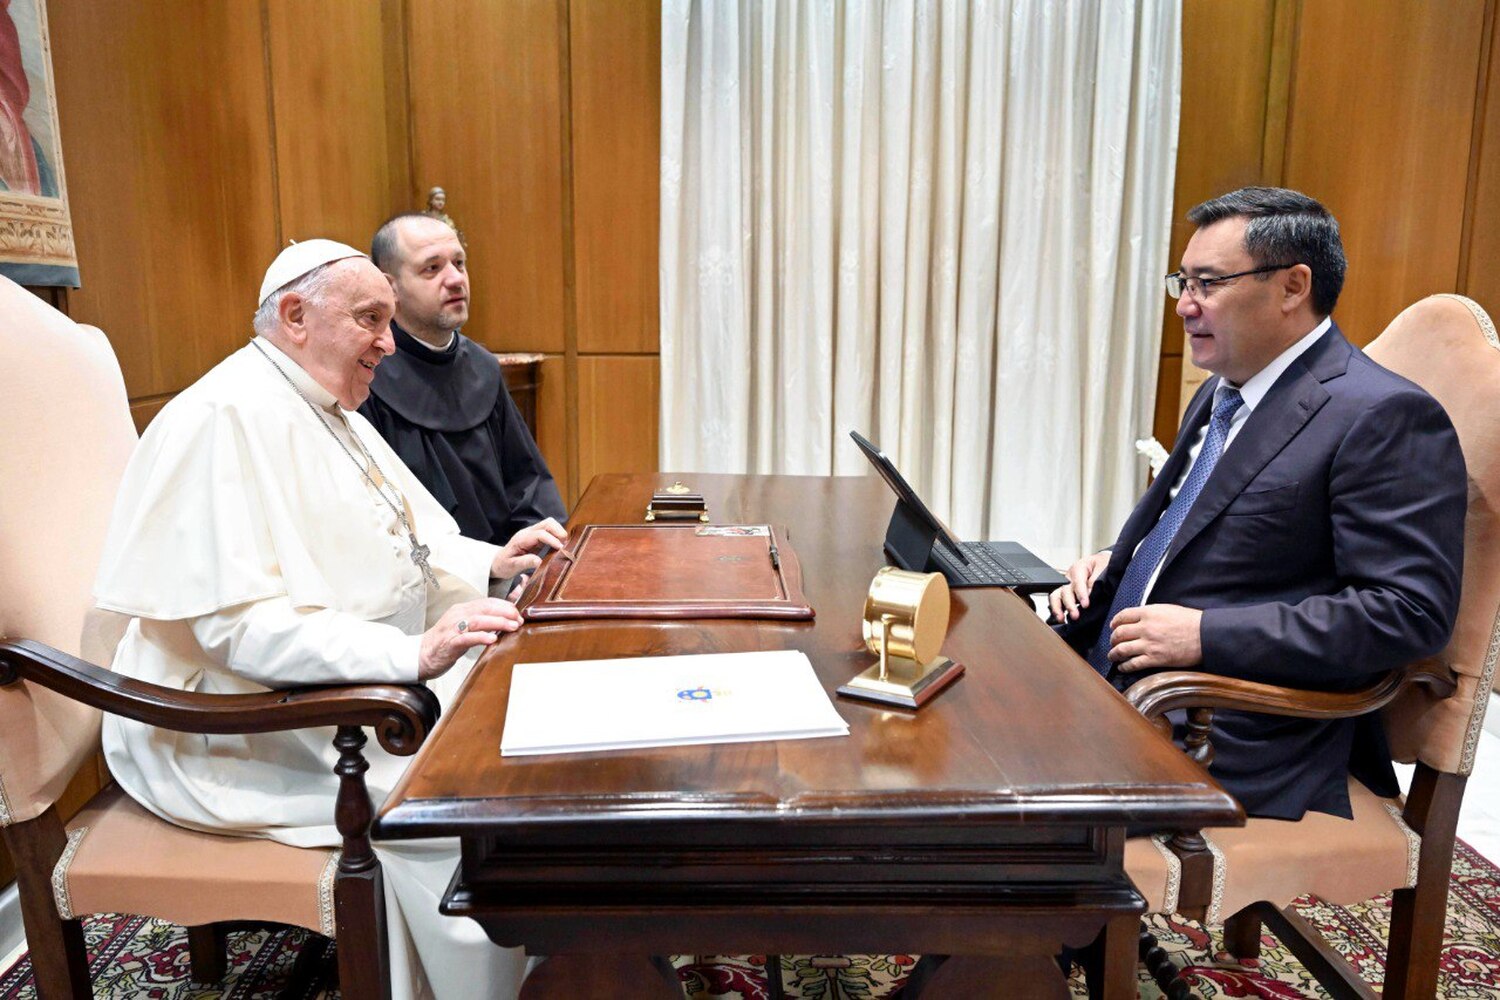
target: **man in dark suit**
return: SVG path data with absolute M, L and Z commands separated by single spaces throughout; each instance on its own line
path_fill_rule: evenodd
M 1372 362 L 1346 339 L 1330 317 L 1344 279 L 1345 260 L 1336 221 L 1319 202 L 1286 189 L 1245 188 L 1201 204 L 1187 215 L 1199 227 L 1166 285 L 1183 320 L 1194 364 L 1214 373 L 1189 403 L 1173 454 L 1125 523 L 1112 549 L 1082 559 L 1068 570 L 1070 582 L 1050 596 L 1060 633 L 1121 691 L 1149 669 L 1192 668 L 1255 681 L 1331 690 L 1358 687 L 1393 667 L 1440 650 L 1450 637 L 1458 604 L 1466 494 L 1465 468 L 1455 433 L 1443 408 L 1423 390 Z M 1397 792 L 1379 716 L 1324 722 L 1223 711 L 1215 713 L 1213 774 L 1253 815 L 1294 819 L 1309 809 L 1347 817 L 1349 773 L 1383 796 Z

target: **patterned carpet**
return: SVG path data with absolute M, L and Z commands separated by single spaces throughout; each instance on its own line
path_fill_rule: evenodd
M 88 920 L 85 929 L 97 997 L 163 1000 L 258 1000 L 279 996 L 308 935 L 300 930 L 231 932 L 229 972 L 224 983 L 207 989 L 189 984 L 186 934 L 179 928 L 142 918 L 106 916 Z M 1461 842 L 1454 866 L 1438 995 L 1448 1000 L 1500 1000 L 1500 870 Z M 1155 918 L 1153 930 L 1179 966 L 1185 967 L 1195 997 L 1300 1000 L 1327 996 L 1281 944 L 1268 936 L 1258 967 L 1251 969 L 1210 959 L 1218 944 L 1196 924 Z M 814 1000 L 877 1000 L 892 996 L 909 972 L 916 955 L 830 957 L 786 956 L 781 963 L 786 996 Z M 1344 908 L 1305 898 L 1298 904 L 1304 915 L 1331 939 L 1340 952 L 1358 963 L 1368 983 L 1378 988 L 1383 980 L 1384 943 L 1390 916 L 1389 898 Z M 695 1000 L 759 1000 L 768 996 L 761 956 L 678 956 L 675 961 L 687 996 Z M 35 1000 L 29 962 L 24 958 L 0 976 L 0 1000 Z M 314 983 L 303 994 L 310 1000 L 332 1000 L 338 993 Z M 1142 973 L 1141 998 L 1161 996 Z M 1082 981 L 1075 975 L 1072 984 L 1074 997 L 1085 996 Z M 321 965 L 325 977 L 333 962 L 331 949 Z

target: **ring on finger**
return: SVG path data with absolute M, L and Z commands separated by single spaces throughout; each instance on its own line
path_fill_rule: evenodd
M 468 619 L 460 619 L 457 623 L 456 628 L 459 633 L 463 633 L 467 631 L 469 627 Z

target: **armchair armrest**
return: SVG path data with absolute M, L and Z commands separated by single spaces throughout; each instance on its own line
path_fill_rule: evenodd
M 1428 658 L 1391 671 L 1364 688 L 1341 692 L 1314 691 L 1255 682 L 1194 671 L 1167 671 L 1144 678 L 1127 688 L 1125 695 L 1130 704 L 1165 733 L 1170 729 L 1164 715 L 1175 709 L 1187 709 L 1184 749 L 1191 758 L 1207 767 L 1213 760 L 1213 749 L 1210 739 L 1213 709 L 1219 708 L 1315 719 L 1334 719 L 1362 715 L 1385 706 L 1409 685 L 1421 685 L 1443 698 L 1454 691 L 1458 681 L 1451 668 Z
M 204 694 L 181 691 L 125 677 L 41 643 L 23 640 L 0 640 L 0 688 L 24 679 L 92 707 L 143 723 L 177 731 L 211 734 L 265 733 L 323 726 L 372 727 L 383 749 L 404 757 L 415 753 L 439 718 L 439 703 L 426 687 L 383 684 L 313 687 L 244 695 Z
M 1155 719 L 1176 708 L 1222 708 L 1308 718 L 1333 719 L 1360 715 L 1381 708 L 1410 684 L 1422 684 L 1441 697 L 1452 693 L 1457 681 L 1451 669 L 1428 658 L 1389 672 L 1365 688 L 1342 692 L 1315 691 L 1261 683 L 1193 671 L 1168 671 L 1150 676 L 1130 686 L 1125 692 L 1127 700 L 1148 719 Z
M 1356 716 L 1380 709 L 1410 685 L 1424 685 L 1435 695 L 1446 698 L 1457 686 L 1457 678 L 1452 669 L 1431 658 L 1388 672 L 1361 689 L 1342 692 L 1311 691 L 1190 671 L 1169 671 L 1149 676 L 1126 688 L 1126 699 L 1170 738 L 1171 728 L 1165 716 L 1170 710 L 1187 709 L 1183 748 L 1189 757 L 1206 767 L 1212 763 L 1214 752 L 1210 738 L 1213 710 L 1219 708 L 1318 719 L 1332 719 Z M 1178 830 L 1167 843 L 1181 861 L 1181 900 L 1191 901 L 1178 911 L 1202 919 L 1215 892 L 1209 888 L 1214 878 L 1213 856 L 1203 836 L 1195 830 Z
M 244 695 L 204 694 L 181 691 L 129 678 L 33 640 L 0 640 L 0 688 L 24 679 L 77 701 L 132 720 L 176 731 L 209 734 L 265 733 L 324 726 L 336 727 L 333 744 L 340 757 L 333 769 L 340 782 L 333 808 L 335 825 L 343 840 L 335 891 L 338 910 L 371 908 L 381 896 L 379 865 L 368 835 L 375 815 L 364 778 L 369 766 L 361 752 L 367 740 L 362 728 L 373 728 L 382 747 L 392 755 L 409 756 L 418 750 L 437 721 L 441 709 L 436 696 L 424 686 L 379 684 L 312 687 Z

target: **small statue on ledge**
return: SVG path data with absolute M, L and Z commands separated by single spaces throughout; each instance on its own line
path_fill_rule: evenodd
M 466 238 L 454 221 L 445 211 L 446 203 L 446 193 L 442 187 L 434 186 L 428 191 L 427 208 L 421 213 L 443 222 L 455 231 L 458 236 L 461 246 L 466 247 Z

